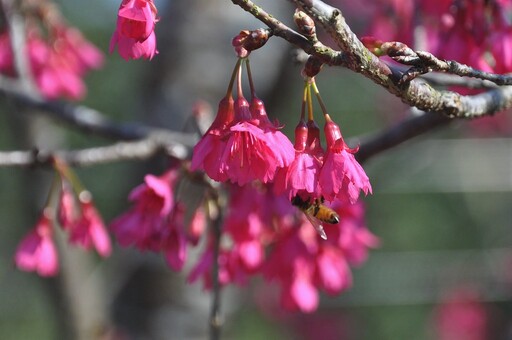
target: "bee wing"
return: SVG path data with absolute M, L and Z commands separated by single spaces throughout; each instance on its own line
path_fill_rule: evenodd
M 322 239 L 327 240 L 327 236 L 322 225 L 320 220 L 310 214 L 304 213 L 304 214 L 320 236 L 321 236 Z

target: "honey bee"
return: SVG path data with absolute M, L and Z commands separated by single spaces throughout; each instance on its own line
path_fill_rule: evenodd
M 327 238 L 326 234 L 323 228 L 322 223 L 336 224 L 339 223 L 339 215 L 335 211 L 328 207 L 323 204 L 324 200 L 323 197 L 319 199 L 318 198 L 313 200 L 309 199 L 306 201 L 302 199 L 298 194 L 291 200 L 291 204 L 295 206 L 304 213 L 306 217 L 311 223 L 315 229 L 322 238 L 326 240 Z

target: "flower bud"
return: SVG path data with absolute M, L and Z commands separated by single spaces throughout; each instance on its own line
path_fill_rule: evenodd
M 308 138 L 308 129 L 306 124 L 304 120 L 301 119 L 295 129 L 295 142 L 294 146 L 296 151 L 304 151 L 306 147 Z
M 298 9 L 296 9 L 295 13 L 293 18 L 295 23 L 299 29 L 301 33 L 305 35 L 308 39 L 311 39 L 316 38 L 316 28 L 313 19 L 304 12 Z
M 324 131 L 326 138 L 327 148 L 329 148 L 333 146 L 337 140 L 341 139 L 343 140 L 339 126 L 330 119 L 329 115 L 326 115 L 326 122 L 324 126 Z
M 316 76 L 321 70 L 323 65 L 323 62 L 318 58 L 314 56 L 309 56 L 302 72 L 302 75 L 308 77 L 312 78 Z
M 234 37 L 232 41 L 232 45 L 235 49 L 235 51 L 238 57 L 243 58 L 247 57 L 251 51 L 255 50 L 265 45 L 268 40 L 270 36 L 269 31 L 265 29 L 258 29 L 253 31 L 245 30 L 241 31 L 238 35 Z

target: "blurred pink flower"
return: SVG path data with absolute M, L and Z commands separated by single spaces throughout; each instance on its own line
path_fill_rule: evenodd
M 154 28 L 157 21 L 157 10 L 152 0 L 123 0 L 120 6 L 118 13 L 117 25 L 110 42 L 110 52 L 112 53 L 117 45 L 119 54 L 126 60 L 142 58 L 152 59 L 154 55 L 158 53 L 156 49 L 156 37 L 154 32 Z
M 110 227 L 121 246 L 125 246 L 134 245 L 141 250 L 145 250 L 160 251 L 168 217 L 174 205 L 174 200 L 172 188 L 178 177 L 178 173 L 174 170 L 170 170 L 159 177 L 152 175 L 146 175 L 144 179 L 144 183 L 132 190 L 129 196 L 129 200 L 135 204 L 132 208 L 111 222 Z
M 80 204 L 81 214 L 70 230 L 70 242 L 80 246 L 88 250 L 94 247 L 101 257 L 108 257 L 111 253 L 111 242 L 103 221 L 101 217 L 96 209 L 88 192 L 81 192 Z
M 364 211 L 361 203 L 351 204 L 347 201 L 341 202 L 335 200 L 331 207 L 340 215 L 340 223 L 327 226 L 325 231 L 328 235 L 328 240 L 322 240 L 305 219 L 301 220 L 299 224 L 293 227 L 282 230 L 276 235 L 270 252 L 263 268 L 265 277 L 270 281 L 277 281 L 281 287 L 281 304 L 288 309 L 309 312 L 315 310 L 318 304 L 318 291 L 323 290 L 327 293 L 333 295 L 338 294 L 349 288 L 352 284 L 352 276 L 349 264 L 361 264 L 366 258 L 368 249 L 378 246 L 378 239 L 365 228 L 364 221 Z
M 484 304 L 479 301 L 478 294 L 468 289 L 462 288 L 450 292 L 434 310 L 434 321 L 438 340 L 485 340 L 489 339 L 488 335 L 489 317 L 488 312 Z
M 14 260 L 16 265 L 20 270 L 27 271 L 35 271 L 41 276 L 47 277 L 56 275 L 59 271 L 59 267 L 57 251 L 52 236 L 52 227 L 50 218 L 48 217 L 49 211 L 42 213 L 34 229 L 25 236 L 19 244 L 16 251 Z
M 167 263 L 173 270 L 180 271 L 185 263 L 186 259 L 187 243 L 187 239 L 184 228 L 184 207 L 180 204 L 175 204 L 172 214 L 168 219 L 162 237 L 162 250 Z
M 66 230 L 70 230 L 76 222 L 78 217 L 78 213 L 75 196 L 72 189 L 67 181 L 62 181 L 62 187 L 60 192 L 58 205 L 57 210 L 57 220 L 62 228 Z
M 40 91 L 46 98 L 55 99 L 62 96 L 74 99 L 82 99 L 86 93 L 86 88 L 82 78 L 87 71 L 101 67 L 103 63 L 103 55 L 98 49 L 84 38 L 78 30 L 62 25 L 57 27 L 51 27 L 49 38 L 43 39 L 38 28 L 31 27 L 28 29 L 26 50 L 32 75 Z M 14 76 L 15 72 L 9 35 L 5 32 L 0 39 L 0 72 Z

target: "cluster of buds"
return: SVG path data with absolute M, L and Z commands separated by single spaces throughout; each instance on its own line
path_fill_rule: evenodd
M 148 59 L 152 59 L 158 52 L 156 48 L 156 38 L 154 30 L 157 20 L 157 10 L 152 0 L 123 0 L 118 11 L 117 25 L 110 42 L 110 53 L 114 51 L 117 45 L 119 54 L 126 60 L 143 58 Z
M 26 45 L 24 50 L 18 52 L 25 53 L 33 79 L 41 94 L 48 99 L 54 99 L 62 96 L 72 99 L 82 99 L 86 93 L 86 87 L 82 79 L 89 70 L 101 68 L 104 56 L 95 46 L 85 39 L 81 33 L 75 28 L 69 27 L 61 16 L 55 5 L 45 1 L 35 2 L 26 11 L 27 18 L 26 23 Z M 5 28 L 0 28 L 0 73 L 10 76 L 18 76 L 15 66 L 12 42 L 9 31 Z
M 43 276 L 52 276 L 57 274 L 59 269 L 58 257 L 54 239 L 54 226 L 58 223 L 62 230 L 68 233 L 70 243 L 88 250 L 94 248 L 101 257 L 108 257 L 111 252 L 111 243 L 102 218 L 94 206 L 91 193 L 83 188 L 75 174 L 63 163 L 56 158 L 54 164 L 58 175 L 48 196 L 46 207 L 43 210 L 36 225 L 22 240 L 17 248 L 15 256 L 15 263 L 18 268 L 25 271 L 34 271 Z M 59 192 L 56 208 L 51 199 Z

